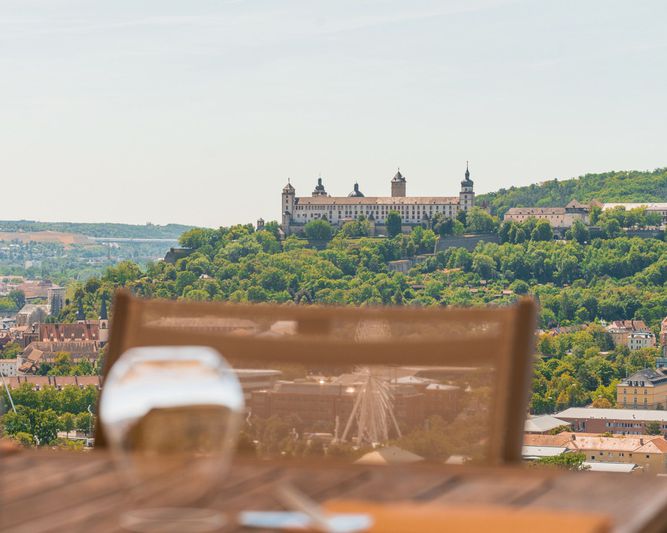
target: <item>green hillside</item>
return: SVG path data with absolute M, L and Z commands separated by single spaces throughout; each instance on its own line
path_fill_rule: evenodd
M 553 180 L 522 187 L 515 187 L 477 196 L 477 202 L 487 202 L 493 214 L 502 215 L 511 207 L 545 206 L 563 207 L 573 198 L 583 203 L 595 200 L 603 202 L 667 202 L 667 168 L 660 168 L 651 172 L 631 171 L 614 171 L 597 174 L 587 174 L 577 178 L 565 180 Z
M 183 233 L 193 227 L 179 224 L 156 225 L 152 224 L 140 225 L 109 223 L 83 223 L 61 222 L 44 222 L 24 220 L 16 221 L 0 221 L 0 231 L 10 232 L 25 231 L 23 232 L 52 231 L 81 234 L 91 237 L 122 238 L 165 238 L 176 239 Z

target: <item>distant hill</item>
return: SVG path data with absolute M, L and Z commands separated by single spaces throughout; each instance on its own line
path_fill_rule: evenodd
M 143 225 L 120 224 L 114 223 L 83 223 L 61 222 L 43 222 L 22 220 L 20 221 L 0 221 L 0 232 L 30 232 L 49 231 L 80 234 L 91 237 L 122 238 L 177 238 L 183 233 L 193 228 L 193 226 L 176 224 L 158 225 L 149 224 Z
M 476 203 L 487 202 L 493 214 L 502 216 L 510 207 L 526 207 L 531 206 L 544 207 L 549 206 L 560 207 L 565 206 L 572 198 L 584 203 L 595 199 L 602 202 L 667 202 L 667 168 L 660 168 L 651 172 L 629 171 L 614 171 L 597 174 L 587 174 L 578 178 L 563 180 L 553 180 L 521 187 L 512 187 L 491 193 L 476 196 Z

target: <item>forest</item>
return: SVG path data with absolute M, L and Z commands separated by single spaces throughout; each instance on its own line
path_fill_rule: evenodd
M 586 203 L 595 200 L 602 202 L 667 202 L 667 168 L 659 168 L 652 171 L 616 171 L 594 174 L 587 174 L 578 178 L 562 180 L 555 179 L 527 186 L 504 188 L 492 193 L 477 195 L 476 202 L 480 205 L 486 202 L 492 214 L 502 216 L 510 207 L 563 207 L 573 199 Z
M 481 243 L 472 251 L 452 247 L 433 255 L 433 245 L 437 237 L 433 231 L 417 227 L 410 233 L 389 238 L 349 237 L 341 230 L 325 246 L 292 236 L 281 242 L 272 227 L 258 231 L 248 225 L 216 229 L 192 229 L 181 236 L 181 245 L 191 249 L 191 254 L 175 263 L 151 262 L 144 268 L 128 260 L 106 269 L 103 275 L 75 285 L 73 295 L 81 296 L 91 318 L 95 317 L 102 294 L 110 295 L 116 287 L 127 287 L 140 296 L 161 298 L 247 302 L 306 303 L 351 305 L 456 305 L 509 304 L 525 293 L 534 295 L 541 304 L 540 327 L 545 328 L 604 320 L 643 319 L 655 330 L 667 312 L 667 243 L 661 240 L 624 237 L 598 238 L 582 243 L 572 235 L 570 240 L 529 240 L 517 243 Z M 415 266 L 407 273 L 393 271 L 389 262 L 404 258 L 414 259 Z M 73 320 L 76 306 L 71 302 L 63 311 L 62 320 Z
M 111 223 L 85 223 L 63 222 L 45 222 L 24 220 L 16 221 L 0 220 L 0 232 L 27 232 L 52 231 L 81 234 L 92 237 L 121 238 L 163 238 L 176 239 L 184 232 L 192 228 L 192 226 L 177 224 L 157 225 L 149 223 L 142 225 Z
M 125 287 L 142 297 L 243 302 L 272 302 L 290 305 L 307 304 L 447 306 L 508 305 L 523 295 L 533 295 L 540 304 L 540 327 L 531 412 L 542 413 L 583 405 L 614 406 L 616 381 L 643 367 L 654 367 L 658 351 L 652 348 L 630 352 L 625 348 L 615 348 L 601 321 L 641 318 L 658 334 L 661 320 L 667 315 L 667 244 L 663 240 L 620 237 L 595 239 L 581 243 L 572 234 L 569 240 L 539 240 L 540 235 L 520 243 L 480 243 L 472 252 L 459 247 L 419 256 L 432 248 L 435 232 L 421 228 L 391 238 L 349 237 L 341 230 L 323 247 L 292 236 L 281 242 L 271 228 L 255 231 L 250 225 L 216 229 L 193 229 L 183 235 L 180 243 L 193 251 L 175 264 L 153 262 L 143 269 L 129 261 L 108 268 L 102 276 L 77 285 L 74 298 L 82 298 L 89 317 L 95 318 L 102 294 L 110 295 L 116 287 Z M 407 273 L 392 271 L 389 261 L 403 258 L 415 258 L 415 266 Z M 76 306 L 72 303 L 63 310 L 62 320 L 74 320 Z

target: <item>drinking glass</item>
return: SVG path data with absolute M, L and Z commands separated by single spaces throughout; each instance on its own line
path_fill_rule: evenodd
M 224 478 L 234 451 L 244 410 L 244 397 L 237 375 L 220 353 L 210 347 L 194 346 L 132 348 L 124 353 L 112 367 L 105 381 L 100 402 L 100 420 L 103 425 L 112 455 L 128 486 L 129 509 L 120 516 L 121 526 L 132 531 L 208 531 L 220 528 L 225 522 L 225 516 L 216 510 L 201 508 L 202 502 Z

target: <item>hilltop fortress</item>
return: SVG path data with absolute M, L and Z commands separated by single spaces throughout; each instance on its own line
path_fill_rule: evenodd
M 289 181 L 283 189 L 281 197 L 282 229 L 286 235 L 301 232 L 306 223 L 313 220 L 324 219 L 334 225 L 342 226 L 346 222 L 353 221 L 362 215 L 371 222 L 374 231 L 382 232 L 385 225 L 387 216 L 393 210 L 400 214 L 404 229 L 409 230 L 410 227 L 429 223 L 430 219 L 438 213 L 442 213 L 445 217 L 454 218 L 459 212 L 468 210 L 475 205 L 475 196 L 468 166 L 467 166 L 458 196 L 445 196 L 411 197 L 406 194 L 406 179 L 399 170 L 391 180 L 391 196 L 365 196 L 361 191 L 357 182 L 348 196 L 335 197 L 328 195 L 320 177 L 311 195 L 298 197 L 294 188 Z

